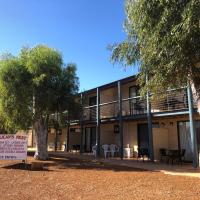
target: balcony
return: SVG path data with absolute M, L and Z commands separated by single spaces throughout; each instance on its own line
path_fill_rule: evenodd
M 153 114 L 156 113 L 167 113 L 183 111 L 187 111 L 188 109 L 188 99 L 187 92 L 186 88 L 179 88 L 181 89 L 176 89 L 167 91 L 165 94 L 161 94 L 154 98 L 152 94 L 151 97 L 151 111 Z M 139 97 L 141 96 L 138 96 L 134 97 L 126 98 L 122 99 L 122 115 L 123 117 L 132 116 L 136 116 L 143 115 L 147 113 L 147 104 L 146 99 Z M 114 100 L 112 101 L 99 104 L 100 115 L 100 119 L 104 120 L 105 119 L 117 118 L 119 115 L 119 105 L 118 100 Z M 97 109 L 97 105 L 92 105 L 94 106 L 88 106 L 84 108 L 83 113 L 83 120 L 90 121 L 96 121 Z
M 170 90 L 166 91 L 166 94 L 162 94 L 158 97 L 154 98 L 153 99 L 151 103 L 151 111 L 152 113 L 163 112 L 176 112 L 183 110 L 187 110 L 188 108 L 188 99 L 187 92 L 186 88 L 182 88 L 178 89 Z
M 91 106 L 84 107 L 83 112 L 83 121 L 96 121 L 97 106 L 95 105 Z

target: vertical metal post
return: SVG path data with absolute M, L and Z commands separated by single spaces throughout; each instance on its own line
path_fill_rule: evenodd
M 148 127 L 148 131 L 149 147 L 149 153 L 150 159 L 153 163 L 154 161 L 154 155 L 153 140 L 153 136 L 152 121 L 152 117 L 151 108 L 151 104 L 149 98 L 149 92 L 147 92 L 146 101 L 147 99 L 147 115 Z
M 153 140 L 153 136 L 152 121 L 151 105 L 150 100 L 150 94 L 148 90 L 147 93 L 146 97 L 147 105 L 147 115 L 148 127 L 148 131 L 149 147 L 149 153 L 150 159 L 153 163 L 154 161 L 154 153 Z M 148 71 L 146 74 L 146 84 L 148 84 Z
M 81 135 L 80 148 L 80 154 L 82 154 L 84 150 L 83 149 L 83 95 L 81 92 L 81 109 L 80 124 L 80 131 Z
M 67 125 L 67 140 L 66 147 L 66 151 L 69 152 L 69 137 L 70 133 L 69 135 L 70 129 L 70 122 L 68 122 Z
M 189 112 L 190 128 L 190 133 L 192 146 L 193 160 L 193 167 L 196 168 L 199 166 L 198 152 L 197 141 L 196 131 L 194 118 L 193 101 L 191 89 L 190 85 L 189 84 L 187 88 L 188 94 L 188 100 Z
M 122 112 L 122 98 L 121 87 L 121 83 L 122 82 L 118 81 L 118 106 L 119 122 L 119 129 L 120 145 L 120 158 L 123 159 L 124 150 L 123 143 L 123 127 Z
M 100 91 L 98 87 L 96 91 L 97 97 L 96 112 L 96 138 L 97 152 L 98 157 L 100 154 L 100 104 L 99 106 L 100 102 Z

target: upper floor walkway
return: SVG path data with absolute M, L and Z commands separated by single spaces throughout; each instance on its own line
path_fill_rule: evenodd
M 96 121 L 99 116 L 100 121 L 101 120 L 117 119 L 121 113 L 122 118 L 135 118 L 146 117 L 147 109 L 147 99 L 139 95 L 138 84 L 135 76 L 124 79 L 108 84 L 82 93 L 83 110 L 82 121 Z M 151 112 L 153 116 L 162 116 L 184 114 L 188 114 L 188 96 L 187 87 L 180 87 L 182 88 L 172 89 L 167 91 L 163 94 L 157 95 L 150 94 L 151 104 Z M 194 106 L 196 105 L 194 101 Z

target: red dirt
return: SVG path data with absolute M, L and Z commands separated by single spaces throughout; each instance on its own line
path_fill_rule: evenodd
M 166 175 L 160 172 L 145 171 L 132 168 L 115 166 L 87 160 L 81 160 L 73 158 L 51 158 L 50 161 L 45 162 L 45 170 L 41 171 L 34 171 L 19 169 L 23 166 L 15 165 L 9 161 L 0 161 L 0 200 L 30 200 L 34 199 L 49 200 L 71 200 L 76 199 L 87 200 L 100 199 L 106 200 L 131 199 L 129 200 L 138 199 L 136 200 L 145 199 L 159 200 L 186 199 L 191 200 L 196 199 L 200 199 L 200 179 L 187 177 Z M 29 162 L 33 159 L 29 156 Z

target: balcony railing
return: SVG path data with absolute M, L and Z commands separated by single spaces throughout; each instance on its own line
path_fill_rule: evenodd
M 90 106 L 84 107 L 83 112 L 83 120 L 86 121 L 95 121 L 96 119 L 96 117 L 97 105 L 92 105 L 94 106 Z
M 187 92 L 186 88 L 179 88 L 181 89 L 176 89 L 167 91 L 166 94 L 155 97 L 157 98 L 152 98 L 151 103 L 151 112 L 153 113 L 168 112 L 174 112 L 188 109 L 188 99 Z M 142 98 L 139 96 L 135 97 L 126 98 L 122 99 L 122 116 L 131 116 L 143 114 L 147 113 L 147 106 L 146 99 Z M 119 105 L 118 100 L 113 100 L 115 101 L 107 102 L 99 104 L 100 114 L 100 119 L 115 118 L 119 116 Z M 89 106 L 84 108 L 83 113 L 83 120 L 87 120 L 94 121 L 96 120 L 97 109 L 97 105 L 93 105 L 95 106 Z M 153 95 L 150 96 L 153 97 Z
M 118 102 L 116 99 L 115 101 L 103 103 L 100 104 L 100 119 L 113 118 L 118 116 Z
M 188 99 L 187 92 L 186 88 L 182 88 L 178 89 L 170 90 L 166 91 L 166 94 L 162 95 L 162 94 L 158 97 L 154 98 L 151 103 L 151 108 L 152 113 L 161 112 L 166 112 L 183 110 L 188 109 Z
M 127 98 L 122 100 L 122 116 L 136 115 L 141 114 L 145 114 L 146 112 L 146 100 L 141 98 L 140 96 L 136 96 L 138 97 L 133 97 Z

